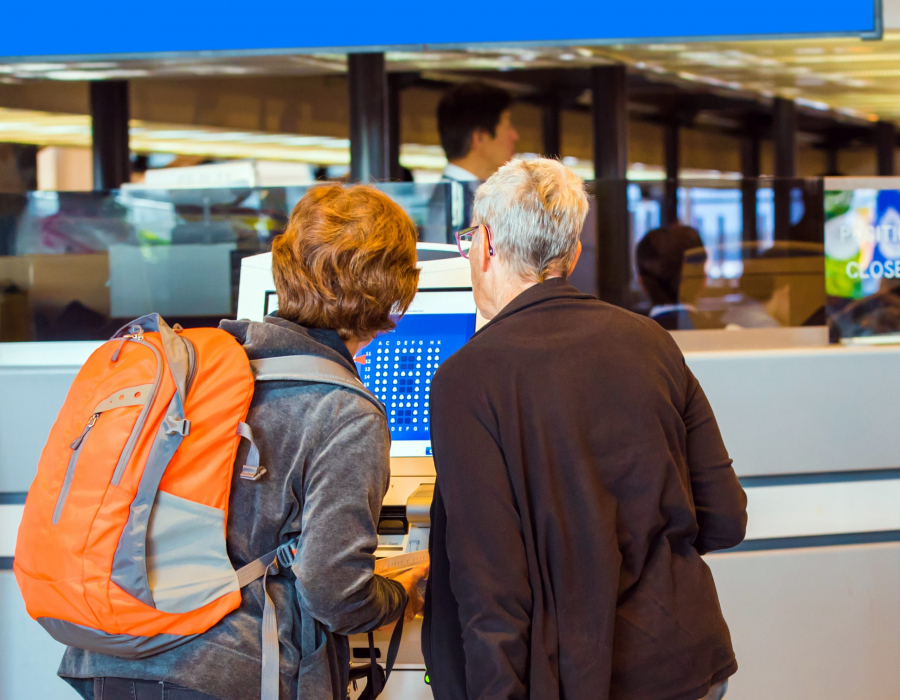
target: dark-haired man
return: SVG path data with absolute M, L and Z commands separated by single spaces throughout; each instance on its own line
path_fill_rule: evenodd
M 514 156 L 519 135 L 511 122 L 512 97 L 504 90 L 479 82 L 468 82 L 453 87 L 443 95 L 437 110 L 439 134 L 448 162 L 443 174 L 443 180 L 459 184 L 453 185 L 451 223 L 453 230 L 469 225 L 474 194 L 476 183 L 487 179 Z
M 480 82 L 459 84 L 445 93 L 438 106 L 438 126 L 442 146 L 449 162 L 443 174 L 446 179 L 464 182 L 468 181 L 485 180 L 513 157 L 519 136 L 511 121 L 512 98 L 507 92 Z

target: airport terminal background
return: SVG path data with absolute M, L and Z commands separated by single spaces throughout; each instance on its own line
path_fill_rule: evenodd
M 318 180 L 369 181 L 403 206 L 419 228 L 422 282 L 410 315 L 356 357 L 362 378 L 386 404 L 393 420 L 392 483 L 381 521 L 380 551 L 391 553 L 425 546 L 433 469 L 427 436 L 427 388 L 433 370 L 477 328 L 466 265 L 451 246 L 462 200 L 477 186 L 445 182 L 434 109 L 444 90 L 466 79 L 486 80 L 513 93 L 519 156 L 555 155 L 586 179 L 592 206 L 581 237 L 585 252 L 571 280 L 578 288 L 646 316 L 654 306 L 638 275 L 636 248 L 649 231 L 679 223 L 696 229 L 703 246 L 684 255 L 678 298 L 706 319 L 703 329 L 673 333 L 711 401 L 750 504 L 748 540 L 734 551 L 708 556 L 741 668 L 728 690 L 730 700 L 898 700 L 900 694 L 900 436 L 893 421 L 900 386 L 900 200 L 896 123 L 900 116 L 900 0 L 884 0 L 880 31 L 854 25 L 852 13 L 821 13 L 831 26 L 853 29 L 852 36 L 655 39 L 628 43 L 406 48 L 350 56 L 345 52 L 107 57 L 0 60 L 0 700 L 74 700 L 75 694 L 54 675 L 61 651 L 25 613 L 11 570 L 16 527 L 43 442 L 73 376 L 91 350 L 129 319 L 154 310 L 186 327 L 216 325 L 221 318 L 261 317 L 278 306 L 268 279 L 248 297 L 245 276 L 285 226 L 293 206 Z M 415 623 L 407 632 L 387 700 L 428 699 Z M 363 640 L 354 640 L 354 656 L 368 657 Z

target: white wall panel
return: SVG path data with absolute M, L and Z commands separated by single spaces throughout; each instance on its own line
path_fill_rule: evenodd
M 730 628 L 739 668 L 731 683 L 727 700 L 898 700 L 900 692 L 900 543 L 892 543 L 724 554 L 706 557 L 716 581 L 723 612 Z
M 892 468 L 900 466 L 900 432 L 897 428 L 896 406 L 900 396 L 900 347 L 871 347 L 853 348 L 832 346 L 821 348 L 743 352 L 688 352 L 685 359 L 708 395 L 739 476 Z

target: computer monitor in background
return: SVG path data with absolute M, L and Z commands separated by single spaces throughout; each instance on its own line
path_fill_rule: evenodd
M 472 337 L 476 327 L 476 308 L 471 290 L 452 288 L 420 291 L 407 312 L 398 322 L 394 330 L 376 338 L 355 358 L 362 381 L 385 405 L 392 439 L 391 457 L 430 457 L 432 453 L 430 434 L 431 418 L 429 399 L 432 379 L 437 368 Z

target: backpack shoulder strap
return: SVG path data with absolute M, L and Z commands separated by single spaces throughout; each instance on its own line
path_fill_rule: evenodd
M 352 391 L 370 401 L 386 418 L 386 411 L 383 405 L 363 384 L 356 374 L 339 363 L 313 355 L 296 355 L 292 356 L 281 356 L 250 361 L 250 366 L 256 381 L 302 381 L 335 385 Z M 266 469 L 260 466 L 260 456 L 251 427 L 242 421 L 237 427 L 237 434 L 250 442 L 250 448 L 241 475 L 243 479 L 257 481 L 266 473 Z
M 312 355 L 296 355 L 292 356 L 282 356 L 249 361 L 256 381 L 303 381 L 336 385 L 349 389 L 369 400 L 384 414 L 385 410 L 383 405 L 363 384 L 355 373 L 338 363 L 328 359 Z
M 261 700 L 278 700 L 279 693 L 280 654 L 275 607 L 266 589 L 267 572 L 277 570 L 279 562 L 283 567 L 289 567 L 296 552 L 296 541 L 291 541 L 247 564 L 236 572 L 240 587 L 262 578 L 265 598 L 262 623 L 261 658 Z M 250 366 L 256 381 L 302 381 L 335 385 L 351 390 L 374 404 L 382 414 L 386 415 L 384 407 L 380 402 L 363 384 L 356 374 L 339 363 L 313 355 L 296 355 L 250 360 Z M 243 467 L 241 478 L 257 481 L 267 471 L 259 465 L 259 453 L 248 424 L 240 423 L 237 434 L 248 439 L 251 445 L 247 460 L 248 464 Z M 392 668 L 399 648 L 402 620 L 402 616 L 391 639 L 388 657 L 388 675 Z

